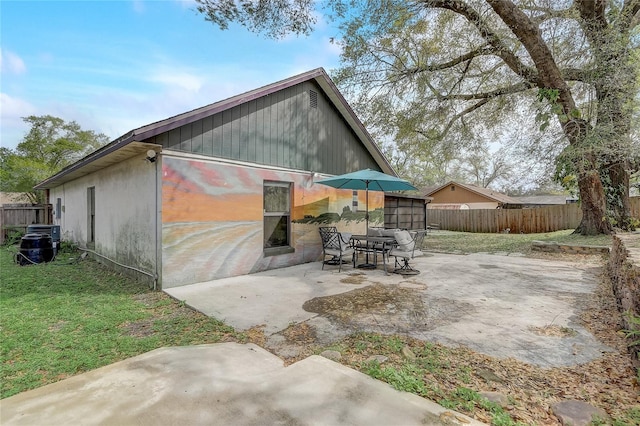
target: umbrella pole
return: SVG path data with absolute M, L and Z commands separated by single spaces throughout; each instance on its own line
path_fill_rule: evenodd
M 368 182 L 366 183 L 365 194 L 365 206 L 366 210 L 365 217 L 365 222 L 366 226 L 365 231 L 365 235 L 369 234 L 368 233 L 369 212 L 368 207 Z
M 368 188 L 369 182 L 365 181 L 366 186 L 365 189 L 365 210 L 366 208 L 365 217 L 365 225 L 366 227 L 364 235 L 368 235 L 369 210 L 368 209 Z M 367 240 L 367 244 L 366 257 L 365 264 L 358 265 L 358 268 L 367 269 L 375 269 L 377 265 L 369 263 L 369 243 Z

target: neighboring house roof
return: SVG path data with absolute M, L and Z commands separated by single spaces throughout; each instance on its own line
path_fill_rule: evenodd
M 52 188 L 60 184 L 80 177 L 119 162 L 136 154 L 144 153 L 151 148 L 159 151 L 161 146 L 143 142 L 149 138 L 196 121 L 208 116 L 227 110 L 242 104 L 313 79 L 322 90 L 380 167 L 383 172 L 398 176 L 376 145 L 366 129 L 323 68 L 312 70 L 218 102 L 153 123 L 134 129 L 45 180 L 36 185 L 36 189 Z
M 567 202 L 573 202 L 577 201 L 577 198 L 566 195 L 541 195 L 537 196 L 513 197 L 517 200 L 522 204 L 527 205 L 560 205 L 567 204 Z
M 451 185 L 455 185 L 482 196 L 490 200 L 497 202 L 501 204 L 523 204 L 518 200 L 493 190 L 489 188 L 485 188 L 470 184 L 466 184 L 450 181 L 445 184 L 431 190 L 424 195 L 430 196 Z
M 420 192 L 426 195 L 430 194 L 431 193 L 437 189 L 441 188 L 441 185 L 431 185 L 429 186 L 423 187 Z

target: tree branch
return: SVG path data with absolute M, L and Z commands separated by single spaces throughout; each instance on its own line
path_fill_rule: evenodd
M 500 57 L 511 70 L 522 78 L 532 83 L 537 83 L 538 79 L 538 75 L 535 69 L 527 66 L 512 52 L 505 45 L 500 38 L 489 26 L 479 13 L 464 1 L 460 0 L 422 0 L 423 4 L 427 7 L 433 7 L 448 10 L 464 17 L 477 28 L 481 35 L 493 48 L 496 55 Z
M 543 39 L 538 27 L 510 0 L 486 0 L 489 4 L 522 43 L 534 62 L 539 73 L 539 78 L 537 82 L 538 87 L 545 88 L 557 89 L 559 93 L 558 101 L 561 106 L 565 115 L 569 116 L 572 111 L 576 109 L 575 101 L 565 80 L 555 61 L 549 48 Z
M 586 21 L 595 24 L 599 30 L 606 28 L 607 24 L 605 13 L 605 6 L 606 2 L 602 1 L 584 0 L 576 0 L 575 4 L 581 18 Z
M 532 6 L 527 8 L 527 10 L 540 13 L 530 19 L 538 25 L 545 21 L 552 19 L 559 18 L 570 18 L 575 17 L 575 9 L 572 8 L 560 9 L 557 10 L 539 7 Z
M 625 0 L 621 13 L 622 21 L 620 25 L 621 30 L 626 31 L 634 28 L 640 24 L 640 0 Z
M 423 72 L 429 72 L 445 70 L 470 60 L 474 58 L 495 52 L 495 49 L 483 46 L 471 51 L 470 51 L 447 62 L 431 65 L 417 66 L 412 68 L 408 68 L 404 74 L 417 74 Z
M 487 104 L 490 100 L 490 98 L 485 98 L 467 108 L 459 113 L 454 115 L 448 122 L 442 131 L 438 136 L 437 139 L 443 139 L 447 134 L 455 122 L 462 119 L 465 116 Z M 418 129 L 415 129 L 415 132 L 419 134 L 428 138 L 432 138 L 432 135 L 430 135 L 430 132 Z
M 561 75 L 566 79 L 564 80 L 574 81 L 589 82 L 593 71 L 592 69 L 567 68 L 564 68 L 560 70 Z
M 491 99 L 502 95 L 519 93 L 531 89 L 532 85 L 526 82 L 522 82 L 513 85 L 500 88 L 492 91 L 466 94 L 451 94 L 445 95 L 438 93 L 434 87 L 430 85 L 428 85 L 438 100 L 442 101 L 445 100 L 466 100 Z

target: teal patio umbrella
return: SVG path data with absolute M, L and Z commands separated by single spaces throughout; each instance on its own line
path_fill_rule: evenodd
M 315 182 L 321 184 L 333 187 L 339 189 L 365 190 L 366 210 L 365 218 L 366 222 L 366 230 L 368 230 L 369 213 L 368 206 L 368 190 L 386 192 L 408 190 L 418 190 L 407 181 L 391 175 L 369 169 L 365 169 L 320 180 Z

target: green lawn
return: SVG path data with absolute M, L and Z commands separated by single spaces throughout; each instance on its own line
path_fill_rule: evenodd
M 186 308 L 163 293 L 149 290 L 146 285 L 138 284 L 123 276 L 112 272 L 92 260 L 70 261 L 70 256 L 61 256 L 53 262 L 39 265 L 19 266 L 13 262 L 12 252 L 3 246 L 0 250 L 0 334 L 2 341 L 0 352 L 0 397 L 5 397 L 164 346 L 210 343 L 226 340 L 242 340 L 242 336 L 220 322 Z M 72 255 L 77 260 L 79 252 Z
M 572 234 L 573 230 L 559 231 L 541 234 L 517 234 L 483 233 L 479 234 L 447 231 L 437 231 L 429 232 L 425 242 L 427 250 L 458 253 L 474 253 L 481 252 L 496 253 L 501 252 L 530 254 L 532 241 L 556 242 L 562 244 L 600 246 L 611 246 L 611 236 L 604 235 L 596 236 L 585 236 Z

